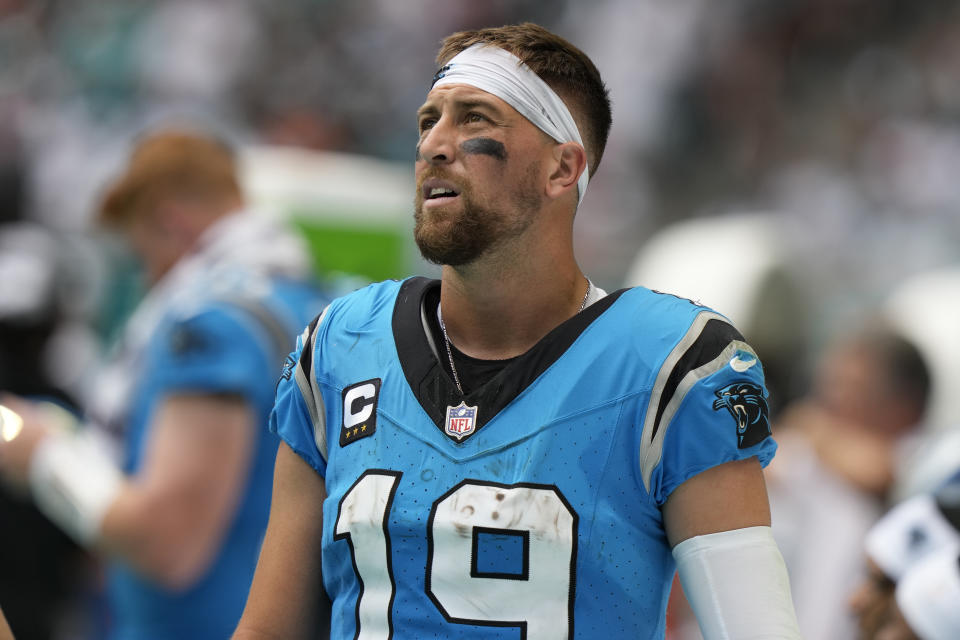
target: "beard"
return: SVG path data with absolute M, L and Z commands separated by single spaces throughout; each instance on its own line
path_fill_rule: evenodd
M 424 259 L 438 265 L 460 266 L 470 264 L 487 253 L 503 241 L 521 235 L 533 222 L 542 202 L 536 187 L 537 165 L 531 164 L 526 170 L 511 196 L 505 198 L 511 211 L 505 211 L 504 205 L 494 206 L 474 194 L 468 185 L 462 185 L 458 198 L 458 211 L 425 211 L 422 182 L 431 177 L 441 177 L 437 172 L 427 171 L 420 179 L 415 197 L 414 238 Z

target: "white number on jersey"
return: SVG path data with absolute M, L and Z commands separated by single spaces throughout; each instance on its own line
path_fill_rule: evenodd
M 336 522 L 335 539 L 341 540 L 345 539 L 350 546 L 353 562 L 361 587 L 361 594 L 357 604 L 358 640 L 373 640 L 386 639 L 392 637 L 392 604 L 395 591 L 390 560 L 390 544 L 387 529 L 387 517 L 401 473 L 382 470 L 369 470 L 358 479 L 341 501 Z
M 504 485 L 466 479 L 434 503 L 428 521 L 428 553 L 425 585 L 429 597 L 448 621 L 459 624 L 522 627 L 526 640 L 556 640 L 573 636 L 574 570 L 578 518 L 567 501 L 555 487 L 528 484 Z M 367 470 L 341 500 L 334 538 L 347 540 L 362 589 L 357 608 L 358 640 L 385 640 L 392 637 L 391 609 L 395 592 L 390 560 L 390 544 L 387 519 L 401 473 L 383 470 Z M 489 570 L 478 564 L 478 550 L 484 535 L 516 540 L 521 556 L 520 568 L 511 571 Z

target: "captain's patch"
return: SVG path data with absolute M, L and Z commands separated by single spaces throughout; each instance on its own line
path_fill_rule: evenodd
M 381 379 L 377 378 L 347 386 L 343 391 L 343 414 L 340 438 L 340 445 L 345 446 L 362 438 L 373 435 L 376 429 L 377 408 Z
M 713 407 L 716 411 L 726 407 L 736 422 L 739 448 L 748 448 L 762 441 L 771 434 L 768 412 L 768 406 L 760 387 L 754 384 L 746 382 L 739 382 L 728 385 L 714 393 L 719 398 L 714 401 Z

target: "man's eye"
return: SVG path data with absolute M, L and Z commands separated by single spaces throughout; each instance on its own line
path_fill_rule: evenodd
M 436 119 L 432 118 L 428 118 L 421 120 L 418 126 L 421 133 L 433 127 L 436 123 Z
M 483 115 L 475 112 L 471 112 L 467 114 L 465 120 L 469 123 L 474 123 L 484 121 L 487 119 Z

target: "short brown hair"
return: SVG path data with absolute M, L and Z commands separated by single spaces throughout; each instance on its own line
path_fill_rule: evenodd
M 108 226 L 120 226 L 142 207 L 160 197 L 173 194 L 185 194 L 205 198 L 240 198 L 241 193 L 234 156 L 232 149 L 215 137 L 191 132 L 170 130 L 151 134 L 139 140 L 130 157 L 125 172 L 107 190 L 99 209 L 99 221 Z
M 458 32 L 444 38 L 436 61 L 441 67 L 460 52 L 476 44 L 491 44 L 510 52 L 518 58 L 560 95 L 571 111 L 580 129 L 588 155 L 591 176 L 596 170 L 603 155 L 612 120 L 609 93 L 601 78 L 599 71 L 587 55 L 566 40 L 538 25 L 530 23 Z

